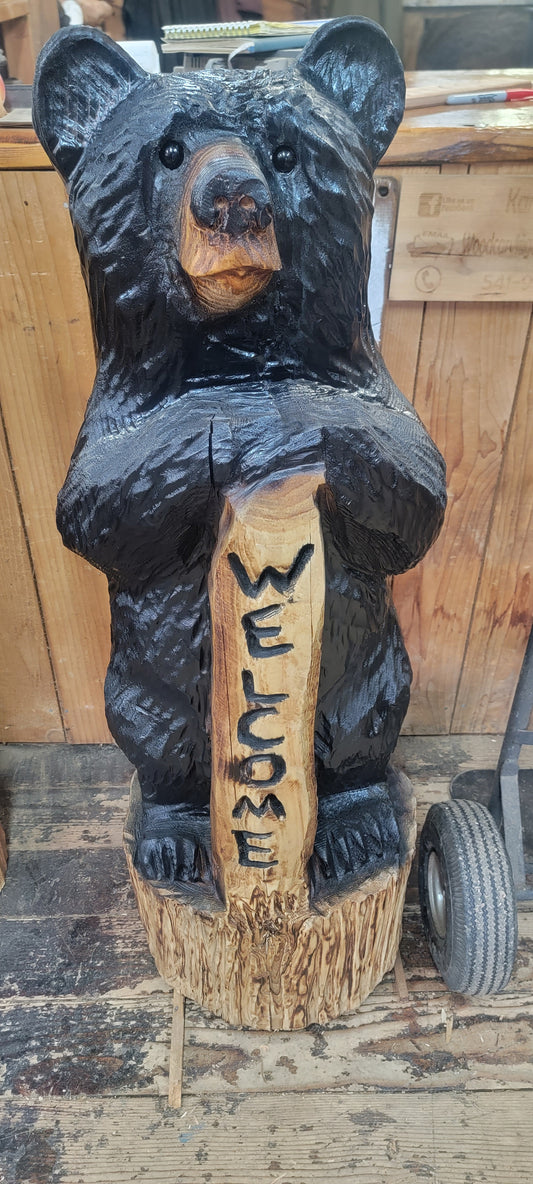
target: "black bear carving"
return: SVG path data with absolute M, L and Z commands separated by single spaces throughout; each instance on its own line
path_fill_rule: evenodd
M 414 565 L 431 545 L 442 523 L 445 500 L 443 461 L 412 408 L 394 384 L 372 339 L 367 302 L 373 170 L 390 142 L 402 116 L 404 85 L 401 61 L 380 27 L 357 17 L 327 23 L 311 38 L 295 69 L 281 76 L 264 69 L 149 76 L 103 34 L 85 27 L 62 31 L 47 44 L 40 57 L 35 82 L 35 126 L 46 151 L 68 186 L 71 215 L 92 311 L 98 363 L 97 378 L 58 505 L 58 525 L 66 545 L 106 573 L 109 581 L 113 645 L 106 683 L 107 717 L 114 737 L 138 770 L 144 805 L 136 852 L 137 865 L 149 878 L 209 879 L 210 713 L 210 619 L 207 584 L 225 489 L 323 465 L 326 478 L 318 493 L 326 566 L 326 603 L 315 733 L 319 820 L 311 873 L 316 892 L 326 883 L 365 876 L 402 859 L 402 841 L 389 762 L 409 700 L 410 668 L 392 606 L 387 578 Z

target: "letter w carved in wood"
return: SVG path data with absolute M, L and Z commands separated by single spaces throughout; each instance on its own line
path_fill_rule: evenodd
M 288 571 L 282 573 L 270 564 L 263 570 L 256 581 L 252 581 L 238 555 L 234 553 L 228 554 L 228 562 L 244 594 L 249 598 L 256 599 L 270 583 L 279 594 L 288 595 L 292 590 L 309 562 L 314 551 L 314 544 L 307 544 L 301 547 Z

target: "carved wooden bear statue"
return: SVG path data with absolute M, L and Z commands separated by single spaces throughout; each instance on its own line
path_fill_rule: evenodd
M 54 36 L 41 54 L 35 82 L 35 124 L 39 138 L 69 188 L 71 215 L 91 305 L 98 359 L 97 378 L 58 506 L 58 522 L 65 544 L 107 573 L 111 601 L 112 651 L 106 685 L 107 716 L 112 733 L 137 770 L 143 804 L 137 822 L 135 865 L 146 878 L 207 884 L 212 880 L 209 809 L 215 722 L 212 709 L 213 635 L 208 584 L 225 508 L 251 490 L 280 490 L 278 529 L 283 536 L 282 500 L 291 503 L 290 479 L 309 476 L 319 514 L 325 601 L 316 695 L 311 704 L 318 811 L 307 826 L 306 870 L 315 898 L 335 886 L 358 883 L 405 858 L 397 781 L 388 764 L 409 702 L 410 671 L 386 581 L 420 560 L 441 527 L 445 501 L 443 462 L 414 411 L 392 382 L 372 337 L 367 301 L 373 170 L 390 142 L 402 116 L 404 85 L 401 61 L 382 30 L 362 18 L 328 22 L 311 38 L 296 67 L 282 76 L 264 69 L 149 76 L 102 33 L 81 27 Z M 303 541 L 281 562 L 266 556 L 263 570 L 252 571 L 243 551 L 227 550 L 236 590 L 244 599 L 236 625 L 245 646 L 235 752 L 226 767 L 237 784 L 234 817 L 270 815 L 268 835 L 288 807 L 278 788 L 287 765 L 279 729 L 288 687 L 269 688 L 256 674 L 295 646 L 284 625 L 280 605 L 290 604 L 315 552 L 315 543 Z M 255 828 L 234 826 L 240 865 L 270 866 L 269 847 L 252 841 Z

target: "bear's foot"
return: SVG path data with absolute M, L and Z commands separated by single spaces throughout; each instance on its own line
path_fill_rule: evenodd
M 143 804 L 135 835 L 134 864 L 137 871 L 147 879 L 173 882 L 208 883 L 212 882 L 209 809 L 182 808 L 174 806 L 156 806 Z
M 333 890 L 337 884 L 341 887 L 359 885 L 382 870 L 401 865 L 404 846 L 393 803 L 385 782 L 380 784 L 354 790 L 347 790 L 319 800 L 317 830 L 313 854 L 309 866 L 311 889 L 314 897 Z

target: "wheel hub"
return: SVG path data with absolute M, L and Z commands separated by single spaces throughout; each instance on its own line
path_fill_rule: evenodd
M 427 874 L 428 878 L 428 900 L 432 921 L 438 936 L 443 939 L 446 935 L 446 896 L 444 882 L 440 862 L 437 854 L 434 850 L 429 853 Z

